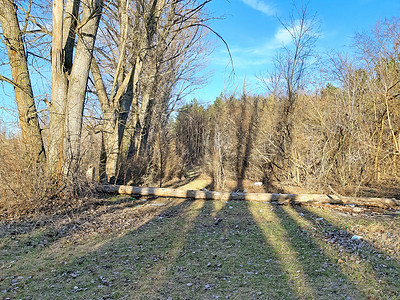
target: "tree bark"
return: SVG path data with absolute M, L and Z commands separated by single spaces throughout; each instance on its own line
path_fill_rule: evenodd
M 132 69 L 121 83 L 113 101 L 109 101 L 97 62 L 93 58 L 91 69 L 97 94 L 99 98 L 103 115 L 103 126 L 102 139 L 104 148 L 101 150 L 105 152 L 101 155 L 105 157 L 104 166 L 100 168 L 105 180 L 110 183 L 115 183 L 118 172 L 118 162 L 120 155 L 121 142 L 132 101 L 133 97 L 133 74 L 136 70 Z
M 64 0 L 53 0 L 53 27 L 51 57 L 52 89 L 51 102 L 49 108 L 49 139 L 47 165 L 47 170 L 48 176 L 57 182 L 61 181 L 63 177 L 64 151 L 65 123 L 65 113 L 68 90 L 68 75 L 70 74 L 73 62 L 73 58 L 75 35 L 75 30 L 77 22 L 80 0 L 68 0 L 66 7 L 65 21 L 63 18 L 64 10 Z
M 79 167 L 82 124 L 83 111 L 86 89 L 93 52 L 94 45 L 99 24 L 102 8 L 102 0 L 87 0 L 83 7 L 82 23 L 83 25 L 78 32 L 78 40 L 75 52 L 75 57 L 69 78 L 68 96 L 66 106 L 64 153 L 64 176 L 68 178 L 72 177 Z
M 103 119 L 103 139 L 105 155 L 106 159 L 105 164 L 105 178 L 107 182 L 112 183 L 116 182 L 118 175 L 118 164 L 121 158 L 121 147 L 127 120 L 130 112 L 134 95 L 137 93 L 138 86 L 143 67 L 143 63 L 151 47 L 151 43 L 156 33 L 156 27 L 163 8 L 165 4 L 165 0 L 153 0 L 151 6 L 146 22 L 148 27 L 142 30 L 144 36 L 138 37 L 139 43 L 136 50 L 136 57 L 131 69 L 128 73 L 123 74 L 127 61 L 125 54 L 128 35 L 128 17 L 129 1 L 124 0 L 119 3 L 119 20 L 121 29 L 119 57 L 109 98 L 108 97 L 97 65 L 92 64 L 92 72 L 96 89 L 99 96 L 103 99 L 104 105 L 102 103 Z
M 9 59 L 12 77 L 12 83 L 14 86 L 15 96 L 18 110 L 19 118 L 23 141 L 26 146 L 31 158 L 40 163 L 44 163 L 45 159 L 45 152 L 35 103 L 32 88 L 28 67 L 24 44 L 22 38 L 23 34 L 20 29 L 17 16 L 16 8 L 13 0 L 0 0 L 0 21 L 3 31 L 3 35 L 7 50 Z
M 118 186 L 103 185 L 95 187 L 99 192 L 114 193 L 147 196 L 155 196 L 168 197 L 187 198 L 209 200 L 240 200 L 266 202 L 275 202 L 279 204 L 302 204 L 306 203 L 321 204 L 353 204 L 361 206 L 376 207 L 387 209 L 389 208 L 396 209 L 400 209 L 400 200 L 396 199 L 382 198 L 352 197 L 340 197 L 335 195 L 315 194 L 283 194 L 261 193 L 226 192 L 186 190 L 163 188 L 126 186 Z

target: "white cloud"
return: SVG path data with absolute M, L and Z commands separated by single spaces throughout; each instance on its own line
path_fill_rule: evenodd
M 276 50 L 282 47 L 288 46 L 289 44 L 293 42 L 292 36 L 291 35 L 286 28 L 282 27 L 279 27 L 273 37 L 264 42 L 265 43 L 260 44 L 253 48 L 252 53 L 255 55 L 264 55 L 273 56 L 274 53 L 276 53 Z
M 237 45 L 230 45 L 230 51 L 233 58 L 235 68 L 240 69 L 251 69 L 259 67 L 264 68 L 271 64 L 278 49 L 289 46 L 293 43 L 293 39 L 288 29 L 292 32 L 300 30 L 299 25 L 296 25 L 291 28 L 284 28 L 283 26 L 279 26 L 271 37 L 266 39 L 260 39 L 252 45 L 247 46 Z M 229 67 L 229 56 L 227 50 L 223 48 L 211 58 L 211 64 L 220 66 Z
M 244 3 L 252 8 L 261 12 L 269 16 L 271 16 L 275 15 L 276 11 L 275 8 L 261 0 L 240 0 Z
M 289 31 L 286 29 L 282 27 L 275 33 L 273 43 L 275 43 L 279 46 L 285 46 L 292 42 L 292 37 Z

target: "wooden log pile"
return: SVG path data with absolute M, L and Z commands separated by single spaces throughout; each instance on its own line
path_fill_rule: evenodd
M 319 194 L 284 194 L 262 193 L 227 192 L 206 191 L 173 189 L 167 188 L 144 187 L 115 185 L 100 185 L 96 187 L 98 192 L 125 194 L 130 195 L 151 196 L 185 198 L 209 200 L 244 200 L 249 201 L 272 202 L 279 204 L 302 204 L 306 203 L 319 204 L 342 204 L 340 205 L 353 204 L 358 206 L 375 207 L 386 209 L 400 209 L 400 200 L 392 198 L 378 198 L 356 197 L 347 197 L 335 195 Z

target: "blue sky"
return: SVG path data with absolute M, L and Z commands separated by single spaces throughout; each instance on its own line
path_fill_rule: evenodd
M 210 22 L 210 26 L 223 37 L 228 44 L 232 54 L 235 68 L 235 80 L 230 80 L 231 69 L 229 65 L 229 57 L 224 44 L 216 39 L 215 50 L 209 58 L 209 64 L 204 73 L 213 72 L 207 85 L 188 96 L 187 101 L 196 98 L 202 103 L 212 103 L 221 92 L 232 93 L 237 87 L 240 92 L 246 77 L 246 90 L 255 93 L 267 92 L 260 88 L 256 76 L 266 72 L 271 69 L 271 62 L 280 47 L 287 39 L 277 18 L 286 19 L 293 8 L 293 3 L 300 6 L 301 0 L 237 0 L 213 0 L 208 6 L 208 10 L 214 17 L 221 17 Z M 400 0 L 309 0 L 309 13 L 315 13 L 320 22 L 321 34 L 316 47 L 318 51 L 323 52 L 334 50 L 340 50 L 349 51 L 355 32 L 370 31 L 379 19 L 389 18 L 395 16 L 400 17 Z M 17 113 L 12 99 L 14 95 L 12 89 L 8 84 L 0 83 L 0 119 L 16 121 Z M 44 91 L 38 88 L 43 86 L 45 81 L 50 81 L 50 75 L 46 78 L 34 78 L 35 95 L 43 98 Z M 1 67 L 0 72 L 9 77 L 9 69 L 6 65 Z M 0 56 L 0 66 L 2 61 Z
M 207 8 L 215 16 L 221 16 L 224 18 L 211 21 L 211 27 L 222 36 L 228 44 L 232 54 L 235 70 L 235 80 L 230 80 L 229 56 L 223 43 L 217 41 L 215 50 L 209 59 L 207 71 L 213 72 L 213 76 L 209 80 L 208 84 L 191 95 L 203 103 L 211 103 L 222 92 L 232 93 L 237 87 L 240 92 L 246 77 L 246 90 L 255 93 L 264 93 L 259 86 L 256 76 L 266 72 L 271 69 L 272 59 L 287 38 L 278 19 L 287 19 L 293 7 L 293 3 L 300 7 L 302 1 L 280 0 L 213 0 Z M 335 50 L 350 51 L 353 36 L 357 32 L 370 31 L 378 20 L 395 16 L 400 17 L 400 0 L 310 0 L 308 7 L 310 13 L 315 14 L 320 23 L 320 36 L 316 45 L 316 50 L 323 53 Z

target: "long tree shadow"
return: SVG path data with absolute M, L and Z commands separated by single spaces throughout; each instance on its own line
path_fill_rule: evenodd
M 211 299 L 215 296 L 236 299 L 263 299 L 268 298 L 283 299 L 296 299 L 296 293 L 290 288 L 288 276 L 283 272 L 277 253 L 266 243 L 262 233 L 246 209 L 245 202 L 230 201 L 224 206 L 224 202 L 205 201 L 185 201 L 166 210 L 142 226 L 127 233 L 110 239 L 105 243 L 99 241 L 89 245 L 77 245 L 66 250 L 71 257 L 60 256 L 48 250 L 43 252 L 41 257 L 33 258 L 38 267 L 30 271 L 35 273 L 14 296 L 22 298 L 38 294 L 42 299 L 51 299 L 63 297 L 70 299 L 82 299 L 82 293 L 90 293 L 90 298 L 169 299 Z M 44 265 L 42 261 L 48 259 L 52 261 Z M 49 272 L 37 269 L 47 267 Z
M 288 278 L 281 267 L 277 253 L 263 238 L 263 234 L 246 209 L 245 203 L 240 201 L 206 201 L 202 210 L 195 220 L 187 239 L 172 267 L 167 272 L 168 279 L 159 293 L 160 296 L 177 295 L 183 299 L 210 299 L 214 298 L 239 299 L 296 299 L 295 294 L 288 282 Z
M 324 246 L 325 241 L 321 242 L 319 236 L 310 231 L 310 226 L 318 226 L 315 216 L 305 211 L 262 203 L 251 203 L 243 201 L 200 201 L 176 200 L 163 210 L 152 212 L 140 225 L 121 232 L 116 230 L 110 234 L 91 237 L 78 243 L 57 248 L 47 247 L 35 256 L 27 255 L 22 260 L 32 260 L 31 265 L 27 270 L 11 266 L 13 272 L 24 278 L 18 290 L 12 290 L 16 277 L 7 277 L 0 283 L 7 291 L 7 297 L 53 299 L 64 297 L 70 299 L 211 299 L 215 298 L 240 299 L 363 299 L 379 294 L 364 293 L 366 289 L 338 262 L 339 250 Z M 372 279 L 370 269 L 365 269 L 364 281 Z M 396 295 L 393 285 L 389 292 L 390 296 Z
M 56 212 L 55 214 L 40 216 L 36 218 L 15 222 L 4 222 L 0 227 L 0 237 L 1 241 L 0 248 L 0 257 L 2 261 L 6 261 L 9 253 L 13 254 L 10 260 L 16 261 L 21 257 L 30 253 L 43 251 L 45 249 L 50 247 L 61 239 L 67 238 L 73 234 L 78 234 L 80 230 L 84 229 L 84 224 L 90 224 L 96 219 L 103 215 L 112 214 L 125 209 L 140 207 L 145 202 L 134 199 L 133 197 L 109 196 L 104 199 L 97 198 L 81 206 L 72 208 L 66 209 L 61 212 Z M 151 199 L 147 202 L 153 201 Z
M 291 209 L 291 214 L 293 218 L 298 218 L 304 227 L 311 228 L 315 236 L 320 240 L 321 248 L 333 258 L 341 262 L 342 273 L 346 273 L 349 279 L 356 283 L 369 293 L 368 297 L 373 298 L 400 297 L 400 284 L 399 280 L 400 270 L 400 261 L 389 257 L 388 254 L 378 249 L 372 244 L 364 240 L 358 240 L 353 238 L 353 234 L 337 227 L 325 219 L 305 208 L 298 206 Z
M 317 243 L 309 234 L 306 230 L 299 225 L 287 211 L 291 209 L 290 205 L 285 207 L 277 205 L 271 205 L 271 212 L 275 221 L 280 223 L 287 241 L 286 252 L 288 253 L 287 257 L 288 261 L 293 260 L 298 264 L 298 273 L 303 273 L 305 279 L 315 292 L 312 298 L 321 299 L 328 299 L 332 297 L 336 299 L 364 299 L 368 298 L 357 286 L 357 284 L 351 282 L 348 277 L 341 269 L 336 259 L 326 254 Z M 293 263 L 289 263 L 288 270 L 292 267 Z

